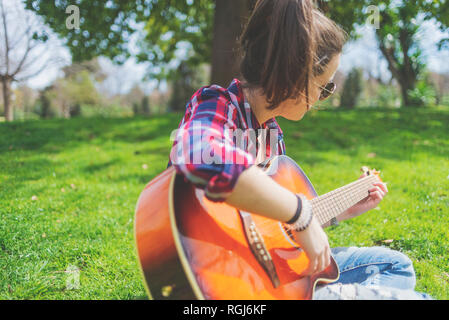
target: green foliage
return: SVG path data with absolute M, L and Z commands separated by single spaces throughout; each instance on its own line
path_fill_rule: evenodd
M 440 104 L 444 106 L 449 106 L 449 95 L 445 95 L 445 97 L 444 95 Z
M 435 88 L 430 84 L 423 80 L 418 82 L 414 90 L 410 91 L 409 94 L 413 102 L 413 106 L 430 106 L 435 105 L 436 93 Z
M 138 103 L 137 102 L 133 102 L 132 104 L 133 112 L 134 115 L 139 115 L 140 113 L 140 107 Z
M 354 38 L 359 36 L 356 32 L 356 26 L 368 24 L 372 24 L 372 18 L 376 8 L 381 13 L 380 30 L 392 27 L 391 20 L 397 23 L 397 27 L 407 26 L 408 22 L 413 25 L 418 14 L 425 20 L 435 19 L 442 31 L 447 32 L 449 25 L 449 3 L 444 0 L 423 0 L 407 1 L 385 0 L 317 0 L 318 6 L 328 15 L 345 29 Z
M 341 96 L 340 105 L 341 108 L 349 109 L 353 109 L 357 105 L 363 90 L 363 85 L 364 81 L 363 76 L 363 71 L 357 68 L 353 68 L 349 73 L 345 81 L 343 89 Z
M 170 110 L 175 111 L 184 110 L 187 103 L 196 90 L 198 90 L 200 86 L 205 85 L 200 83 L 202 82 L 200 68 L 193 69 L 188 63 L 182 62 L 178 68 L 177 73 L 172 83 L 172 93 L 170 98 L 169 105 Z
M 139 61 L 151 61 L 153 66 L 150 70 L 149 76 L 159 79 L 172 79 L 179 76 L 174 68 L 170 64 L 175 57 L 182 59 L 183 63 L 189 65 L 191 69 L 203 63 L 211 61 L 211 50 L 213 31 L 214 1 L 206 0 L 196 0 L 188 1 L 182 0 L 166 2 L 166 1 L 152 1 L 148 16 L 142 15 L 141 18 L 145 23 L 145 35 L 144 40 L 140 42 L 142 50 L 138 55 Z
M 180 0 L 171 1 L 163 0 L 140 0 L 132 1 L 110 0 L 78 0 L 76 4 L 80 12 L 80 29 L 68 29 L 65 22 L 69 15 L 65 13 L 66 7 L 70 4 L 66 1 L 25 0 L 27 8 L 42 16 L 45 22 L 66 41 L 75 62 L 89 60 L 98 56 L 106 56 L 121 64 L 133 53 L 139 61 L 152 62 L 148 75 L 162 79 L 166 79 L 173 75 L 173 68 L 170 64 L 174 58 L 186 49 L 190 49 L 188 57 L 182 57 L 191 66 L 210 61 L 213 25 L 214 1 L 206 0 L 194 0 L 190 1 Z M 136 48 L 130 49 L 130 43 L 137 43 Z
M 122 105 L 112 103 L 110 104 L 92 105 L 88 104 L 84 105 L 81 105 L 81 111 L 82 117 L 87 118 L 95 117 L 96 118 L 102 117 L 103 118 L 129 117 L 133 115 L 132 109 Z
M 66 117 L 81 115 L 81 105 L 85 104 L 90 105 L 97 105 L 100 101 L 100 96 L 97 90 L 90 74 L 88 70 L 82 70 L 74 73 L 69 73 L 66 77 L 57 79 L 43 94 L 50 103 L 52 109 L 58 109 L 58 115 Z
M 57 111 L 52 108 L 51 101 L 47 94 L 48 90 L 48 89 L 41 92 L 35 111 L 41 118 L 48 118 L 55 117 L 57 113 Z
M 149 115 L 153 113 L 152 106 L 150 106 L 150 99 L 148 96 L 144 95 L 141 100 L 142 101 L 134 101 L 132 104 L 132 108 L 134 116 L 135 115 Z
M 128 44 L 131 39 L 131 35 L 136 29 L 131 26 L 131 22 L 135 20 L 136 14 L 140 14 L 138 8 L 142 7 L 142 2 L 148 1 L 117 1 L 95 0 L 86 0 L 76 1 L 76 4 L 80 11 L 80 29 L 69 29 L 66 25 L 66 19 L 70 17 L 66 12 L 66 8 L 73 3 L 66 1 L 24 0 L 27 9 L 31 10 L 43 17 L 44 22 L 63 38 L 67 45 L 71 50 L 74 62 L 78 62 L 88 60 L 101 55 L 113 58 L 117 62 L 123 62 L 129 57 Z
M 449 25 L 449 3 L 444 0 L 438 0 L 428 1 L 424 0 L 412 1 L 376 0 L 349 1 L 345 0 L 319 0 L 320 6 L 326 11 L 328 15 L 342 25 L 352 36 L 356 37 L 355 27 L 373 23 L 372 17 L 378 12 L 379 28 L 375 30 L 380 50 L 388 63 L 389 70 L 402 88 L 403 104 L 412 105 L 416 103 L 420 104 L 413 95 L 419 76 L 425 70 L 425 63 L 417 36 L 422 21 L 435 19 L 442 31 L 447 32 Z
M 400 95 L 399 90 L 395 87 L 396 86 L 383 84 L 379 86 L 375 100 L 374 105 L 380 107 L 398 107 L 398 102 L 400 103 L 401 102 L 397 100 Z

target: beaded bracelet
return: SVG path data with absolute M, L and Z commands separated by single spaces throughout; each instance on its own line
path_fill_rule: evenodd
M 288 223 L 291 229 L 295 230 L 296 232 L 300 232 L 306 230 L 309 226 L 312 220 L 313 216 L 312 211 L 312 207 L 309 200 L 305 196 L 301 194 L 300 195 L 296 194 L 298 201 L 298 208 L 296 213 L 292 220 L 291 219 Z

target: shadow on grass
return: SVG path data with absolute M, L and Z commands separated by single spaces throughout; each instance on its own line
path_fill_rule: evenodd
M 383 158 L 400 161 L 409 159 L 414 152 L 421 152 L 446 158 L 449 153 L 449 145 L 446 140 L 449 135 L 449 109 L 445 111 L 436 111 L 430 108 L 412 109 L 373 109 L 358 109 L 351 111 L 320 111 L 316 114 L 308 115 L 306 119 L 298 123 L 289 122 L 284 120 L 280 121 L 284 132 L 288 150 L 289 145 L 294 145 L 295 152 L 304 154 L 306 163 L 313 165 L 316 159 L 309 159 L 306 153 L 310 151 L 338 151 L 352 157 L 358 155 L 361 148 L 370 150 L 369 152 L 377 153 Z
M 107 141 L 139 142 L 150 141 L 165 135 L 169 139 L 171 131 L 177 128 L 180 118 L 179 114 L 160 115 L 162 116 L 127 118 L 85 118 L 38 120 L 24 122 L 0 123 L 0 154 L 10 151 L 17 150 L 36 151 L 50 153 L 56 153 L 70 147 L 75 147 L 81 144 L 88 142 L 96 143 L 100 144 Z

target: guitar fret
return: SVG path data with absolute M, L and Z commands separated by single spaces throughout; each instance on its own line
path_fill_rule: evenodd
M 321 196 L 312 199 L 312 204 L 316 215 L 320 223 L 323 224 L 328 221 L 337 216 L 367 196 L 367 192 L 376 178 L 375 176 L 371 175 L 334 190 Z

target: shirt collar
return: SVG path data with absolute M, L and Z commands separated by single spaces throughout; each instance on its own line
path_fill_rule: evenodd
M 257 119 L 252 111 L 249 103 L 246 99 L 244 95 L 241 82 L 236 77 L 231 83 L 227 89 L 229 91 L 236 96 L 237 101 L 239 105 L 240 110 L 243 115 L 248 126 L 248 128 L 259 129 L 259 128 L 278 129 L 280 134 L 282 134 L 282 131 L 275 118 L 271 118 L 261 125 L 259 123 Z

